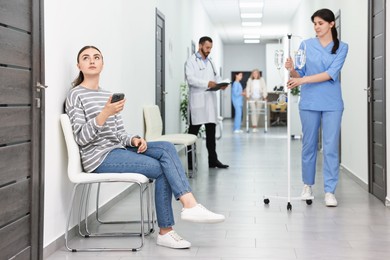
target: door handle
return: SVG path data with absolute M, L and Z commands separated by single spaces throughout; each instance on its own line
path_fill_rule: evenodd
M 48 86 L 43 84 L 39 82 L 36 83 L 37 91 L 38 92 L 40 92 L 41 89 L 45 89 L 49 87 Z

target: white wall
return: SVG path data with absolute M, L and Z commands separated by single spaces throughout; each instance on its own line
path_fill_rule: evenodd
M 72 81 L 77 76 L 76 57 L 79 49 L 85 45 L 95 45 L 102 51 L 105 63 L 100 86 L 113 92 L 125 92 L 127 101 L 123 114 L 128 133 L 143 133 L 142 105 L 153 104 L 155 100 L 155 19 L 156 7 L 165 15 L 166 27 L 166 89 L 168 93 L 166 107 L 167 133 L 180 131 L 179 101 L 179 86 L 184 80 L 184 65 L 191 40 L 198 41 L 199 36 L 208 35 L 214 38 L 213 58 L 218 67 L 222 64 L 223 47 L 220 39 L 214 30 L 200 3 L 196 1 L 166 0 L 140 1 L 115 0 L 111 1 L 97 0 L 92 2 L 88 0 L 52 0 L 44 2 L 45 36 L 45 82 L 49 87 L 46 92 L 45 159 L 45 181 L 44 248 L 64 234 L 65 220 L 72 187 L 66 175 L 66 150 L 59 122 L 59 116 L 63 111 L 63 104 Z M 108 201 L 126 187 L 125 184 L 103 189 L 102 201 Z M 76 223 L 74 218 L 71 225 Z
M 263 72 L 264 78 L 268 85 L 266 74 L 267 75 L 265 44 L 224 44 L 224 63 L 223 78 L 231 78 L 231 71 L 251 71 L 254 69 L 258 69 Z M 227 88 L 226 91 L 222 91 L 223 107 L 223 112 L 222 116 L 230 118 L 232 116 L 231 105 L 231 88 Z

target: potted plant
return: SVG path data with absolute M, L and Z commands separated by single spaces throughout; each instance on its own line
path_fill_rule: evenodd
M 189 124 L 188 119 L 188 87 L 186 83 L 182 83 L 180 86 L 180 94 L 181 98 L 180 107 L 180 113 L 182 121 L 185 123 L 185 131 L 183 132 L 187 133 L 188 131 Z

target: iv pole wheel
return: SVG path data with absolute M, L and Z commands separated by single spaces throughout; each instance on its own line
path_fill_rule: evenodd
M 290 211 L 292 210 L 292 206 L 290 202 L 288 202 L 287 206 L 287 210 L 291 210 Z
M 265 200 L 264 198 L 264 202 L 267 206 L 270 202 L 270 201 L 267 197 Z
M 309 205 L 313 204 L 312 203 L 312 200 L 310 199 L 308 200 L 306 200 L 306 204 Z

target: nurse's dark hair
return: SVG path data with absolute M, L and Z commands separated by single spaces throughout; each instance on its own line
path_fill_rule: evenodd
M 80 49 L 77 56 L 77 65 L 79 62 L 80 54 L 87 49 L 92 49 L 90 48 L 97 50 L 101 55 L 101 51 L 98 48 L 94 46 L 88 45 L 89 46 L 85 46 Z M 82 83 L 84 80 L 84 76 L 82 72 L 80 70 L 78 77 L 72 82 L 72 86 L 75 87 Z M 102 57 L 103 59 L 103 56 Z
M 207 36 L 204 36 L 199 39 L 199 44 L 203 44 L 207 41 L 211 43 L 213 42 L 211 38 Z
M 330 22 L 335 22 L 335 16 L 333 12 L 330 10 L 325 8 L 323 9 L 317 10 L 311 17 L 311 21 L 314 22 L 314 18 L 317 17 L 318 17 L 326 21 L 327 22 L 332 23 Z M 334 45 L 331 52 L 334 55 L 339 47 L 339 42 L 337 30 L 336 31 L 335 24 L 331 29 L 332 36 L 334 44 Z

